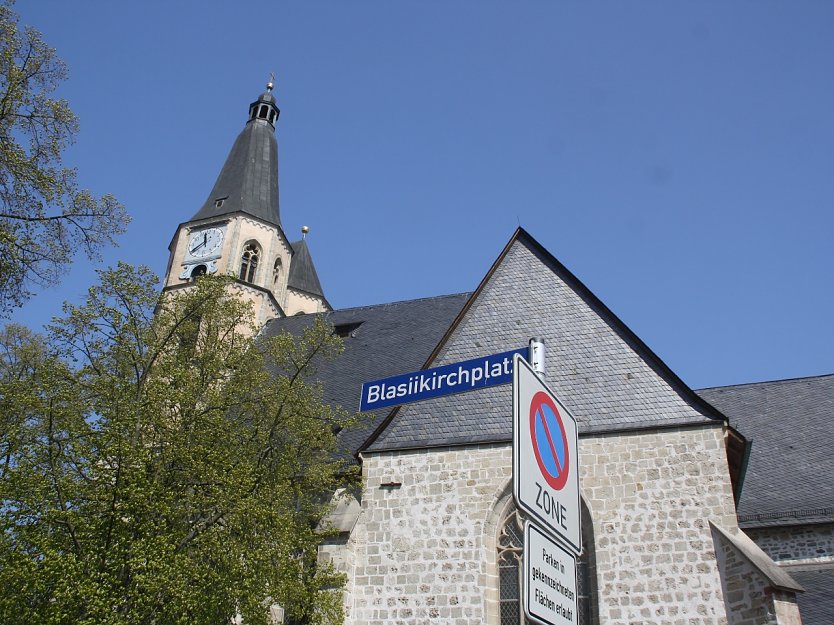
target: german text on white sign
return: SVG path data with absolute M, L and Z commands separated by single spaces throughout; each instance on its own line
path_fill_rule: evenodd
M 548 625 L 574 625 L 577 621 L 578 599 L 576 572 L 576 560 L 573 554 L 536 527 L 533 523 L 526 521 L 525 526 L 524 571 L 523 585 L 524 591 L 524 612 L 529 619 Z

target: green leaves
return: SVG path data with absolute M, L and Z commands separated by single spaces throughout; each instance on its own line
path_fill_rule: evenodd
M 121 204 L 109 194 L 98 198 L 88 191 L 78 188 L 76 171 L 63 165 L 63 152 L 73 142 L 78 130 L 78 121 L 65 100 L 53 98 L 52 94 L 67 75 L 67 68 L 35 29 L 18 27 L 18 18 L 8 0 L 0 3 L 0 316 L 30 298 L 32 287 L 54 285 L 64 273 L 79 249 L 90 259 L 97 259 L 102 248 L 115 243 L 115 238 L 125 231 L 129 218 Z
M 103 272 L 82 306 L 68 306 L 44 338 L 12 326 L 0 335 L 0 454 L 0 622 L 155 624 L 227 622 L 238 612 L 250 623 L 267 623 L 269 604 L 278 603 L 299 622 L 338 622 L 342 578 L 316 561 L 323 534 L 317 529 L 336 488 L 356 486 L 358 475 L 339 459 L 334 432 L 354 419 L 321 404 L 321 389 L 307 381 L 317 363 L 339 351 L 339 341 L 325 324 L 317 321 L 299 340 L 286 335 L 254 341 L 250 306 L 232 295 L 233 283 L 221 278 L 201 277 L 193 287 L 158 297 L 149 270 L 122 265 Z

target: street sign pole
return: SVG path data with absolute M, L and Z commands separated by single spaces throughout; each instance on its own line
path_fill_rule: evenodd
M 527 514 L 523 554 L 522 605 L 528 619 L 544 625 L 573 625 L 576 621 L 577 609 L 576 558 L 581 552 L 578 432 L 576 420 L 536 372 L 543 369 L 543 350 L 535 368 L 520 356 L 514 358 L 513 423 L 513 495 L 518 508 Z
M 569 550 L 578 555 L 581 551 L 578 433 L 576 421 L 567 409 L 524 359 L 517 355 L 514 359 L 513 491 L 517 506 L 531 517 L 538 526 L 566 545 Z

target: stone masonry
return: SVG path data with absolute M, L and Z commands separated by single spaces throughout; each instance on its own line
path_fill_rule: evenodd
M 767 585 L 767 581 L 755 567 L 728 543 L 723 543 L 718 554 L 720 565 L 725 574 L 728 578 L 725 593 L 725 597 L 729 619 L 729 625 L 778 625 L 777 616 L 771 599 L 761 590 Z
M 834 525 L 826 524 L 800 526 L 750 529 L 745 530 L 761 549 L 767 553 L 774 561 L 782 565 L 819 564 L 834 565 Z
M 346 592 L 347 624 L 380 622 L 399 624 L 437 623 L 463 625 L 498 624 L 498 581 L 496 563 L 496 533 L 511 490 L 511 445 L 487 444 L 474 446 L 362 454 L 365 482 L 361 514 L 341 557 L 351 582 Z M 708 521 L 735 528 L 735 512 L 728 479 L 722 425 L 713 425 L 583 437 L 580 442 L 582 491 L 593 520 L 594 553 L 599 621 L 608 624 L 653 623 L 673 625 L 726 624 L 721 582 Z
M 599 612 L 601 623 L 640 623 L 687 624 L 726 623 L 720 575 L 709 525 L 710 519 L 727 527 L 735 527 L 735 509 L 729 483 L 722 428 L 705 426 L 643 433 L 610 435 L 581 440 L 582 488 L 594 522 Z
M 699 400 L 562 268 L 533 245 L 520 240 L 508 247 L 442 344 L 430 365 L 446 364 L 521 347 L 534 335 L 547 345 L 547 380 L 579 420 L 581 492 L 590 517 L 583 540 L 593 546 L 588 555 L 593 625 L 741 625 L 745 621 L 729 620 L 725 595 L 743 585 L 761 597 L 766 583 L 739 566 L 727 572 L 723 545 L 714 541 L 711 523 L 734 536 L 739 532 L 726 452 L 726 423 Z M 359 517 L 341 553 L 330 552 L 331 561 L 343 563 L 349 582 L 345 593 L 346 623 L 500 625 L 497 532 L 511 507 L 512 388 L 504 385 L 402 406 L 361 454 L 365 482 Z M 756 618 L 769 614 L 790 623 L 792 595 L 750 605 Z

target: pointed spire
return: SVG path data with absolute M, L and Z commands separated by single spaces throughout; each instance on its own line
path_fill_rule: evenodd
M 291 243 L 294 253 L 291 261 L 288 278 L 288 287 L 324 298 L 323 292 L 306 240 L 306 236 L 309 231 L 309 227 L 305 226 L 302 229 L 302 239 Z
M 193 221 L 239 212 L 247 213 L 265 222 L 280 226 L 278 187 L 278 155 L 274 127 L 280 113 L 273 93 L 273 75 L 264 92 L 249 107 L 249 118 L 243 130 L 236 139 L 210 194 L 198 212 L 192 217 Z

